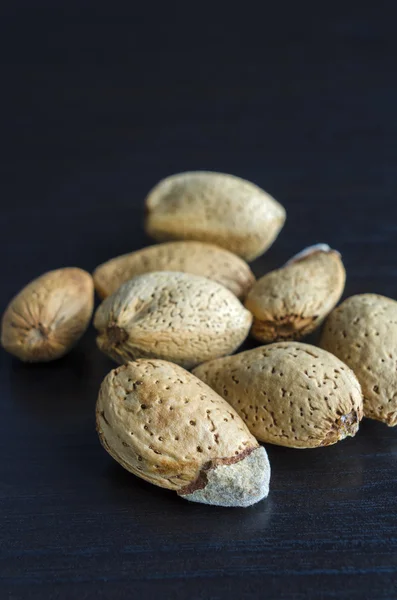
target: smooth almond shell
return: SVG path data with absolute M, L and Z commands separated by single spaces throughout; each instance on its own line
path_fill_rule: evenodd
M 243 342 L 248 334 L 252 319 L 251 315 L 231 292 L 221 285 L 204 277 L 183 273 L 162 271 L 140 275 L 122 285 L 116 293 L 104 300 L 95 315 L 94 324 L 99 332 L 97 339 L 98 347 L 115 360 L 121 363 L 138 358 L 159 358 L 172 361 L 189 369 L 204 361 L 231 353 Z
M 161 241 L 180 239 L 201 241 L 213 243 L 225 248 L 247 260 L 252 260 L 263 253 L 275 240 L 285 221 L 286 215 L 284 208 L 273 198 L 259 187 L 250 182 L 231 175 L 213 172 L 198 171 L 175 174 L 159 182 L 146 198 L 146 232 L 155 239 Z
M 389 298 L 374 294 L 362 294 L 350 297 L 332 312 L 325 323 L 320 344 L 323 348 L 336 355 L 353 369 L 362 387 L 364 398 L 364 416 L 385 422 L 388 426 L 396 426 L 397 420 L 397 302 Z
M 190 373 L 174 364 L 159 360 L 137 360 L 111 371 L 102 383 L 96 409 L 97 429 L 102 444 L 112 457 L 130 472 L 155 485 L 173 490 L 188 500 L 224 506 L 248 506 L 268 495 L 270 470 L 266 452 L 258 444 L 234 409 L 217 394 Z
M 90 274 L 78 268 L 65 268 L 48 272 L 31 282 L 12 299 L 3 315 L 1 341 L 3 348 L 23 361 L 34 362 L 48 361 L 59 358 L 65 354 L 76 344 L 87 328 L 93 311 L 94 295 L 94 287 L 92 278 Z
M 159 244 L 117 257 L 97 267 L 93 274 L 95 286 L 99 296 L 103 299 L 112 294 L 125 282 L 138 275 L 155 271 L 173 271 L 184 272 L 203 276 L 216 281 L 232 291 L 239 298 L 244 298 L 255 281 L 254 275 L 247 264 L 241 258 L 226 250 L 211 244 L 191 241 L 181 241 Z
M 363 405 L 361 388 L 353 372 L 343 363 L 330 353 L 310 345 L 297 342 L 284 342 L 264 346 L 229 357 L 208 362 L 195 369 L 194 373 L 230 403 L 244 420 L 253 435 L 260 441 L 297 448 L 311 448 L 333 444 L 346 437 L 355 435 L 363 415 Z
M 327 245 L 321 244 L 307 249 L 295 257 L 282 268 L 269 273 L 258 280 L 252 288 L 247 297 L 245 303 L 246 308 L 253 314 L 254 319 L 251 332 L 252 336 L 262 342 L 269 342 L 301 339 L 316 329 L 335 306 L 343 293 L 346 275 L 339 252 L 330 249 Z

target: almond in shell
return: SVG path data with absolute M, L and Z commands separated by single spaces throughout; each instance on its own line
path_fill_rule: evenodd
M 130 472 L 155 485 L 176 491 L 181 497 L 192 501 L 223 506 L 250 506 L 268 495 L 270 475 L 270 468 L 266 452 L 256 441 L 234 409 L 217 394 L 193 375 L 176 365 L 162 360 L 147 360 L 141 359 L 127 364 L 110 372 L 102 383 L 96 408 L 97 430 L 102 444 L 112 457 Z
M 24 361 L 33 362 L 48 361 L 59 358 L 65 354 L 76 344 L 87 328 L 93 311 L 94 299 L 94 287 L 92 278 L 90 274 L 78 268 L 64 268 L 48 272 L 31 282 L 12 299 L 3 315 L 1 339 L 2 346 L 9 352 Z
M 173 271 L 184 272 L 203 276 L 216 281 L 232 291 L 239 298 L 244 298 L 255 281 L 254 276 L 247 263 L 233 253 L 212 244 L 190 241 L 180 241 L 154 245 L 137 251 L 114 258 L 97 267 L 93 274 L 96 290 L 102 299 L 114 293 L 124 283 L 137 275 L 155 271 Z
M 325 323 L 320 344 L 325 349 L 337 356 L 353 369 L 362 387 L 364 398 L 364 416 L 384 422 L 391 427 L 397 425 L 397 301 L 377 294 L 360 294 L 348 298 L 337 308 L 330 315 Z
M 339 253 L 323 243 L 308 248 L 294 257 L 282 268 L 271 272 L 260 278 L 254 285 L 246 298 L 245 305 L 251 312 L 254 318 L 251 334 L 258 340 L 264 343 L 294 339 L 298 340 L 315 330 L 337 303 L 342 295 L 345 283 L 345 270 Z
M 272 197 L 253 183 L 231 175 L 213 172 L 197 171 L 176 174 L 161 181 L 153 188 L 146 199 L 146 230 L 155 240 L 162 241 L 183 239 L 213 243 L 225 248 L 248 260 L 252 260 L 263 253 L 275 240 L 285 221 L 286 214 L 284 208 Z
M 260 347 L 229 357 L 211 361 L 196 368 L 193 372 L 232 405 L 243 419 L 254 436 L 260 441 L 297 448 L 311 448 L 330 445 L 356 433 L 363 415 L 363 403 L 360 385 L 352 370 L 330 353 L 310 345 L 297 342 L 282 342 Z
M 223 286 L 206 278 L 185 273 L 161 271 L 140 275 L 122 285 L 116 293 L 104 300 L 95 314 L 94 324 L 98 331 L 97 343 L 100 349 L 116 361 L 121 363 L 138 358 L 159 358 L 172 361 L 189 369 L 204 361 L 231 353 L 242 343 L 248 334 L 252 319 L 251 315 L 231 292 Z

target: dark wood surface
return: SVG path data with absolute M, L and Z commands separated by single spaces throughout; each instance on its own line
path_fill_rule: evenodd
M 149 242 L 142 230 L 142 201 L 149 188 L 169 173 L 192 169 L 208 169 L 233 173 L 258 183 L 283 203 L 289 212 L 286 226 L 270 251 L 252 265 L 257 275 L 280 265 L 292 254 L 315 241 L 327 242 L 342 251 L 348 274 L 346 293 L 375 292 L 397 298 L 397 98 L 395 18 L 377 6 L 319 16 L 291 2 L 277 9 L 264 5 L 262 14 L 206 11 L 198 5 L 186 5 L 182 12 L 166 4 L 128 13 L 108 12 L 83 2 L 61 4 L 16 2 L 1 20 L 2 101 L 1 250 L 1 311 L 12 295 L 31 279 L 52 268 L 75 265 L 90 270 L 109 257 L 141 247 Z M 224 509 L 188 504 L 172 493 L 146 484 L 123 470 L 100 448 L 94 428 L 94 407 L 100 382 L 113 365 L 97 351 L 92 328 L 70 355 L 49 365 L 23 365 L 1 351 L 0 390 L 0 491 L 1 529 L 0 598 L 5 599 L 114 599 L 135 598 L 218 599 L 263 598 L 363 600 L 397 598 L 397 432 L 379 423 L 365 420 L 357 437 L 325 449 L 301 451 L 268 446 L 273 471 L 270 498 L 249 509 Z

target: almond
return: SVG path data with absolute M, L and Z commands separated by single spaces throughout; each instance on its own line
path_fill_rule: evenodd
M 364 398 L 364 416 L 385 422 L 388 426 L 395 426 L 397 422 L 397 302 L 384 296 L 373 294 L 360 294 L 348 298 L 337 308 L 333 311 L 325 323 L 320 345 L 337 356 L 353 369 L 362 387 Z
M 96 408 L 97 430 L 102 444 L 112 457 L 130 472 L 155 485 L 173 490 L 187 500 L 223 506 L 248 506 L 269 495 L 270 468 L 266 452 L 257 442 L 233 408 L 211 389 L 191 374 L 175 364 L 160 360 L 145 360 L 141 359 L 127 364 L 110 372 L 102 383 Z
M 24 361 L 34 362 L 47 361 L 59 358 L 65 354 L 72 348 L 87 329 L 93 311 L 94 293 L 93 281 L 90 274 L 78 268 L 64 268 L 48 272 L 31 282 L 11 300 L 3 316 L 1 342 L 4 348 L 9 352 Z
M 114 293 L 125 282 L 137 275 L 155 271 L 172 271 L 185 272 L 203 276 L 218 282 L 228 288 L 239 298 L 244 298 L 255 281 L 254 275 L 247 264 L 233 253 L 211 244 L 191 241 L 181 241 L 159 244 L 117 257 L 97 267 L 93 275 L 96 290 L 102 299 Z
M 285 221 L 285 210 L 277 201 L 260 188 L 250 182 L 231 175 L 212 172 L 198 171 L 175 174 L 161 181 L 153 188 L 146 199 L 146 230 L 155 240 L 162 241 L 180 239 L 214 243 L 231 251 L 248 260 L 252 260 L 263 253 L 275 240 Z
M 211 361 L 196 368 L 193 373 L 201 379 L 230 403 L 244 420 L 253 435 L 260 441 L 297 448 L 311 448 L 333 444 L 348 436 L 354 436 L 358 429 L 363 413 L 362 395 L 360 386 L 353 372 L 343 363 L 330 353 L 310 345 L 297 342 L 283 342 L 260 347 L 229 357 Z
M 252 288 L 247 297 L 245 303 L 246 308 L 253 314 L 254 319 L 251 333 L 253 337 L 262 342 L 272 342 L 280 340 L 300 339 L 315 330 L 337 303 L 342 295 L 345 283 L 345 270 L 339 253 L 323 243 L 308 248 L 294 257 L 282 268 L 271 272 L 259 279 Z
M 122 285 L 116 293 L 104 300 L 95 315 L 94 324 L 99 332 L 97 340 L 99 348 L 115 360 L 121 363 L 138 358 L 159 358 L 172 361 L 187 368 L 191 368 L 204 361 L 231 353 L 242 343 L 248 334 L 252 319 L 251 315 L 231 292 L 221 285 L 204 277 L 183 273 L 162 271 L 150 273 L 138 276 Z

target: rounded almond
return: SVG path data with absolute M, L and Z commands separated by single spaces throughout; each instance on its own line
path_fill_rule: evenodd
M 253 183 L 231 175 L 212 172 L 199 171 L 175 174 L 161 181 L 153 188 L 146 199 L 146 229 L 149 235 L 160 241 L 180 239 L 214 243 L 231 251 L 248 260 L 252 260 L 263 253 L 275 240 L 285 221 L 285 210 L 275 199 Z
M 102 383 L 96 408 L 97 428 L 101 443 L 113 458 L 130 472 L 155 485 L 173 490 L 188 500 L 224 506 L 248 506 L 268 495 L 270 469 L 266 453 L 258 444 L 236 412 L 216 393 L 191 374 L 175 364 L 159 360 L 137 360 L 111 371 Z
M 364 396 L 364 416 L 384 422 L 390 426 L 396 426 L 397 420 L 397 302 L 389 298 L 374 294 L 360 294 L 348 298 L 330 314 L 324 326 L 320 346 L 337 356 L 352 368 L 361 384 Z
M 330 353 L 310 345 L 297 342 L 284 342 L 264 346 L 229 357 L 211 361 L 196 368 L 194 373 L 230 403 L 244 420 L 253 435 L 260 441 L 297 448 L 310 448 L 331 445 L 348 436 L 355 436 L 363 415 L 362 392 L 354 373 L 343 363 Z
M 112 294 L 125 282 L 138 275 L 155 271 L 173 271 L 184 272 L 203 276 L 216 281 L 232 291 L 239 298 L 244 298 L 255 281 L 254 275 L 247 264 L 241 258 L 226 250 L 211 244 L 191 241 L 180 241 L 154 245 L 134 252 L 117 257 L 97 267 L 93 274 L 95 286 L 99 296 L 103 299 Z
M 252 313 L 254 318 L 251 333 L 257 340 L 267 343 L 282 340 L 300 339 L 315 330 L 337 303 L 342 295 L 345 283 L 345 270 L 339 253 L 323 243 L 309 248 L 294 257 L 282 268 L 271 272 L 262 277 L 254 284 L 245 301 L 245 306 Z
M 65 268 L 48 272 L 31 282 L 14 297 L 9 304 L 3 316 L 1 342 L 4 348 L 9 352 L 24 361 L 33 362 L 48 361 L 59 358 L 65 354 L 76 344 L 87 328 L 93 311 L 94 295 L 93 281 L 90 274 L 78 268 Z
M 138 276 L 122 285 L 116 293 L 104 300 L 95 315 L 94 324 L 99 332 L 97 339 L 98 347 L 115 360 L 121 363 L 138 358 L 159 358 L 172 361 L 187 368 L 191 368 L 204 361 L 231 353 L 243 342 L 248 334 L 252 319 L 251 315 L 231 292 L 221 285 L 204 277 L 183 273 L 162 271 L 150 273 Z

